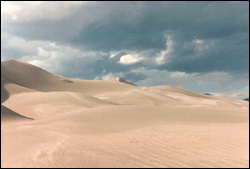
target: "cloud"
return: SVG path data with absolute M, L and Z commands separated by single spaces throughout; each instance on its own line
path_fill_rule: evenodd
M 104 80 L 110 80 L 115 78 L 118 77 L 113 74 L 114 73 L 109 73 L 107 74 L 102 76 L 101 79 Z M 95 78 L 95 79 L 99 79 L 99 76 Z
M 191 41 L 192 42 L 186 41 L 175 41 L 176 44 L 173 55 L 169 61 L 165 64 L 160 66 L 160 69 L 164 69 L 168 68 L 168 70 L 177 71 L 183 71 L 191 73 L 194 72 L 226 71 L 227 72 L 233 71 L 242 72 L 248 72 L 249 68 L 249 45 L 248 47 L 249 39 L 249 33 L 237 33 L 226 37 L 218 39 L 214 39 L 208 40 L 202 39 Z
M 34 10 L 29 11 L 29 16 L 35 17 L 22 16 L 25 19 L 18 22 L 12 22 L 11 19 L 5 20 L 2 27 L 3 31 L 23 38 L 27 40 L 52 41 L 58 44 L 67 45 L 87 51 L 101 51 L 107 53 L 113 51 L 134 51 L 136 54 L 148 50 L 156 52 L 151 57 L 150 61 L 155 58 L 156 67 L 160 69 L 168 69 L 174 71 L 201 72 L 207 72 L 215 70 L 220 71 L 247 71 L 249 57 L 247 53 L 249 52 L 249 9 L 247 1 L 236 4 L 225 2 L 128 2 L 109 2 L 83 3 L 83 4 L 63 2 L 44 2 L 26 5 L 12 2 L 19 7 L 20 13 L 24 13 L 29 6 L 34 6 Z M 66 10 L 71 12 L 61 12 Z
M 120 57 L 120 59 L 119 63 L 124 64 L 133 64 L 138 62 L 144 59 L 136 54 L 132 55 L 134 54 L 125 54 L 127 55 L 122 55 L 124 56 Z
M 156 55 L 156 63 L 159 64 L 163 64 L 168 61 L 171 57 L 171 55 L 174 51 L 173 47 L 174 43 L 172 39 L 172 36 L 170 35 L 165 35 L 166 37 L 166 49 L 161 51 L 158 55 L 157 57 Z
M 73 1 L 63 2 L 52 2 L 34 1 L 30 2 L 24 1 L 11 2 L 13 1 L 5 1 L 1 2 L 1 15 L 2 15 L 1 19 L 11 22 L 28 22 L 39 19 L 59 19 L 66 16 L 70 14 L 79 8 L 84 5 L 88 5 L 94 3 L 94 2 Z
M 19 60 L 31 63 L 53 73 L 75 78 L 93 78 L 94 76 L 91 71 L 94 71 L 94 66 L 97 61 L 102 59 L 103 53 L 99 52 L 91 51 L 83 51 L 73 47 L 66 45 L 61 45 L 54 42 L 46 41 L 28 41 L 23 39 L 19 37 L 10 37 L 6 40 L 5 47 L 5 51 L 1 54 L 6 58 L 10 58 Z M 71 69 L 73 65 L 76 69 Z
M 17 51 L 27 54 L 34 54 L 38 52 L 37 49 L 37 44 L 38 46 L 37 42 L 34 41 L 34 42 L 27 41 L 24 39 L 18 37 L 14 37 L 10 39 L 9 39 L 7 43 L 7 46 L 15 50 L 19 50 Z

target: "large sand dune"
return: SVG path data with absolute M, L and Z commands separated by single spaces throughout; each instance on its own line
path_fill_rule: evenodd
M 186 91 L 173 86 L 140 87 L 120 78 L 109 80 L 74 80 L 53 74 L 32 65 L 14 60 L 1 62 L 1 167 L 249 167 L 249 102 L 239 100 L 222 98 Z

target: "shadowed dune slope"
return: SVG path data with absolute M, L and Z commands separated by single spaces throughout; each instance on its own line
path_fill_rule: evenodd
M 6 107 L 2 105 L 1 106 L 1 123 L 4 121 L 8 121 L 23 120 L 32 120 L 32 118 L 29 118 L 19 114 Z
M 1 77 L 4 78 L 10 82 L 23 87 L 41 91 L 43 91 L 60 90 L 62 87 L 66 87 L 68 82 L 62 79 L 60 76 L 54 75 L 42 69 L 27 63 L 22 62 L 13 60 L 8 60 L 10 61 L 5 61 L 1 63 Z
M 9 82 L 5 79 L 6 78 L 1 77 L 1 103 L 5 101 L 5 99 L 6 101 L 9 96 L 8 92 L 7 91 L 4 86 Z

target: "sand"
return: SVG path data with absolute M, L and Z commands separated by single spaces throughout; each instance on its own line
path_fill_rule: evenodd
M 143 87 L 137 86 L 121 78 L 110 80 L 75 80 L 53 74 L 29 64 L 13 60 L 1 62 L 1 167 L 249 167 L 249 102 L 239 100 L 222 98 L 186 91 L 173 86 L 163 86 Z

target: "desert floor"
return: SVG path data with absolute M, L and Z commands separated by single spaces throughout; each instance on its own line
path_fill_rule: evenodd
M 104 81 L 92 80 L 74 80 L 52 74 L 32 65 L 26 63 L 10 60 L 1 63 L 1 167 L 249 167 L 249 102 L 238 100 L 222 98 L 186 91 L 176 87 L 168 86 L 138 87 L 119 78 Z

